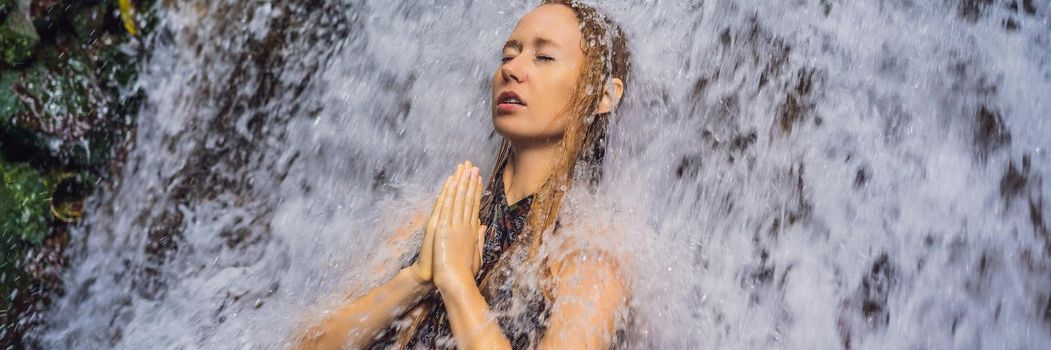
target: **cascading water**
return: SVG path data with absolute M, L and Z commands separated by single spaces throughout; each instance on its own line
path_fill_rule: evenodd
M 631 283 L 636 320 L 631 343 L 638 348 L 1045 348 L 1051 346 L 1051 189 L 1043 180 L 1051 171 L 1051 4 L 1039 1 L 698 1 L 598 1 L 629 32 L 634 64 L 626 102 L 611 130 L 606 177 L 597 198 L 573 198 L 569 217 L 588 226 L 612 227 Z M 490 122 L 489 80 L 499 61 L 499 49 L 519 17 L 536 3 L 344 0 L 278 3 L 219 1 L 165 4 L 141 82 L 148 95 L 121 172 L 90 201 L 87 220 L 73 232 L 65 286 L 32 339 L 47 348 L 281 348 L 325 307 L 389 278 L 410 247 L 385 249 L 390 231 L 430 205 L 439 182 L 458 160 L 470 159 L 490 170 L 498 141 Z

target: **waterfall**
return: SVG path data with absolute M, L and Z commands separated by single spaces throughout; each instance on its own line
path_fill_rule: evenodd
M 604 180 L 596 196 L 570 200 L 573 219 L 617 231 L 632 288 L 633 348 L 1045 348 L 1051 346 L 1051 186 L 1043 182 L 1051 172 L 1051 5 L 1041 0 L 962 0 L 650 1 L 595 1 L 626 29 L 634 59 L 625 102 L 612 126 Z M 347 295 L 356 295 L 392 276 L 411 246 L 388 243 L 389 232 L 432 204 L 440 182 L 458 160 L 471 159 L 489 173 L 500 138 L 491 129 L 490 79 L 500 60 L 500 48 L 516 22 L 535 2 L 459 1 L 367 1 L 245 2 L 221 1 L 163 2 L 139 83 L 148 95 L 118 171 L 89 201 L 84 222 L 72 231 L 64 288 L 31 338 L 47 348 L 204 348 L 241 349 L 286 347 L 300 328 Z

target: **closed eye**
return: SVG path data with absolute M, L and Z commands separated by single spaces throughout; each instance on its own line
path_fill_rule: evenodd
M 552 57 L 543 55 L 538 55 L 537 58 L 538 60 L 545 61 L 552 61 L 556 60 Z

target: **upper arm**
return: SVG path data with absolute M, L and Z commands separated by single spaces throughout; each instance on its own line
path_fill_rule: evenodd
M 554 269 L 554 300 L 546 333 L 539 348 L 544 349 L 607 349 L 613 340 L 618 318 L 626 303 L 627 292 L 624 280 L 614 259 L 607 254 L 592 251 L 575 253 L 567 258 Z

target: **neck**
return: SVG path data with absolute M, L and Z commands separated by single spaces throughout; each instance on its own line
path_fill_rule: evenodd
M 508 203 L 515 203 L 529 195 L 537 192 L 547 180 L 555 160 L 558 142 L 546 142 L 537 144 L 520 144 L 512 143 L 513 153 L 506 166 L 503 175 L 505 195 Z

